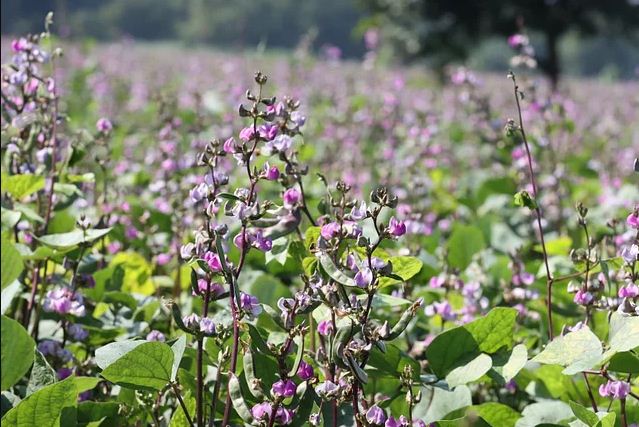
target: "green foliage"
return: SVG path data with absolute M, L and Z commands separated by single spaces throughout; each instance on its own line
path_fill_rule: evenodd
M 18 322 L 3 315 L 1 316 L 1 387 L 3 391 L 8 389 L 18 382 L 26 373 L 32 365 L 34 358 L 35 343 L 29 334 Z
M 474 255 L 486 247 L 483 233 L 478 227 L 467 225 L 456 225 L 451 236 L 448 241 L 447 247 L 448 251 L 448 261 L 451 266 L 464 270 L 470 263 Z
M 171 381 L 173 366 L 174 355 L 172 349 L 167 344 L 158 342 L 147 342 L 137 346 L 107 366 L 102 372 L 102 376 L 112 382 L 127 387 L 143 390 L 161 390 Z
M 1 288 L 3 289 L 9 285 L 20 276 L 24 268 L 22 258 L 20 254 L 13 244 L 2 235 L 1 242 L 0 260 L 1 264 Z

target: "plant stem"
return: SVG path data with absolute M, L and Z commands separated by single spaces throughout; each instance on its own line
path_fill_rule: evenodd
M 193 426 L 193 421 L 183 400 L 177 387 L 176 383 L 172 382 L 171 381 L 171 385 L 178 401 L 190 426 Z
M 552 291 L 553 279 L 550 270 L 542 223 L 542 212 L 538 201 L 539 195 L 534 172 L 532 155 L 525 131 L 523 121 L 519 96 L 520 92 L 514 74 L 510 74 L 513 81 L 514 92 L 518 114 L 519 124 L 519 128 L 527 155 L 528 167 L 535 200 L 535 206 L 536 220 L 542 248 L 544 264 L 546 273 L 547 281 L 546 286 L 547 296 L 546 300 L 547 306 L 548 336 L 551 341 L 554 337 L 554 333 L 552 313 Z
M 593 410 L 595 413 L 598 412 L 598 408 L 595 399 L 586 373 L 582 371 L 582 374 L 586 383 L 587 387 L 587 391 L 590 399 Z

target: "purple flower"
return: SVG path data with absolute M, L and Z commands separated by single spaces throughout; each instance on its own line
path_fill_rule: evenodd
M 511 48 L 515 49 L 528 44 L 528 37 L 524 35 L 520 34 L 514 34 L 508 37 L 508 43 Z
M 250 315 L 254 317 L 258 315 L 262 312 L 262 308 L 257 297 L 251 295 L 240 291 L 240 308 L 244 311 Z
M 288 208 L 292 208 L 299 203 L 301 198 L 301 194 L 297 189 L 293 188 L 289 188 L 284 192 L 283 197 L 284 206 Z
M 284 152 L 288 151 L 291 147 L 293 142 L 292 138 L 288 135 L 280 134 L 271 141 L 269 141 L 265 144 L 266 152 L 270 153 L 279 152 Z
M 588 305 L 594 300 L 594 296 L 592 293 L 580 289 L 575 295 L 574 298 L 574 302 L 581 305 Z
M 56 373 L 59 380 L 63 380 L 73 375 L 73 370 L 67 367 L 63 367 L 59 369 L 58 369 Z
M 324 321 L 319 322 L 317 329 L 319 334 L 323 336 L 327 336 L 331 334 L 333 331 L 333 325 L 331 321 L 327 320 L 322 320 Z
M 628 245 L 623 247 L 620 254 L 626 263 L 630 264 L 636 262 L 639 256 L 639 246 L 635 244 L 631 244 L 633 245 Z
M 293 381 L 289 380 L 280 380 L 272 385 L 271 391 L 272 395 L 276 397 L 282 397 L 286 398 L 294 396 L 296 391 L 296 385 Z
M 191 199 L 194 203 L 197 203 L 204 199 L 204 198 L 208 196 L 209 190 L 208 185 L 205 183 L 200 183 L 191 190 L 190 189 L 189 195 Z
M 291 423 L 293 419 L 294 413 L 294 411 L 292 410 L 287 409 L 281 406 L 277 409 L 275 420 L 278 424 L 283 425 L 287 425 Z
M 26 50 L 29 46 L 29 42 L 24 38 L 18 38 L 20 39 L 16 39 L 12 40 L 11 44 L 11 48 L 14 53 L 18 53 L 23 51 Z
M 320 234 L 325 240 L 330 240 L 335 237 L 339 236 L 339 235 L 341 231 L 341 227 L 339 223 L 335 222 L 331 222 L 327 224 L 326 224 L 321 227 Z
M 241 130 L 239 135 L 240 139 L 246 142 L 246 141 L 250 141 L 255 136 L 255 132 L 253 127 L 251 126 L 245 128 Z
M 161 253 L 156 257 L 156 261 L 158 265 L 162 266 L 168 264 L 171 260 L 171 255 L 167 253 Z
M 366 218 L 367 212 L 367 207 L 365 202 L 361 202 L 359 206 L 355 205 L 351 210 L 350 216 L 352 220 L 358 221 L 363 219 Z
M 275 125 L 267 123 L 259 127 L 258 131 L 260 136 L 261 137 L 267 141 L 273 140 L 276 136 L 277 136 L 279 128 Z
M 152 330 L 147 334 L 146 339 L 147 341 L 151 341 L 164 342 L 166 341 L 165 335 L 161 332 L 157 330 Z
M 232 154 L 236 152 L 235 141 L 233 137 L 231 137 L 226 140 L 223 145 L 223 150 L 227 153 Z
M 639 296 L 639 285 L 638 287 L 636 283 L 631 283 L 619 289 L 618 296 L 622 298 L 634 298 L 638 296 Z
M 314 371 L 313 367 L 309 364 L 302 360 L 300 363 L 297 373 L 298 377 L 304 381 L 306 381 L 314 377 Z
M 80 317 L 85 316 L 85 308 L 82 296 L 77 292 L 74 293 L 70 288 L 59 288 L 47 292 L 43 305 L 43 309 L 48 312 L 53 312 L 64 315 L 65 314 L 71 314 Z
M 215 332 L 215 324 L 213 320 L 214 319 L 206 318 L 202 318 L 199 323 L 199 325 L 200 331 L 206 334 L 214 334 Z
M 362 267 L 357 273 L 354 278 L 355 282 L 359 288 L 366 288 L 372 283 L 373 279 L 373 273 L 370 269 L 366 267 Z
M 98 119 L 96 123 L 96 129 L 100 132 L 105 134 L 110 132 L 113 128 L 112 124 L 109 120 L 109 119 L 103 117 L 103 118 Z
M 453 313 L 452 308 L 448 301 L 441 302 L 436 302 L 432 304 L 425 307 L 425 314 L 428 316 L 439 315 L 445 320 L 452 320 L 455 318 L 455 314 Z
M 384 427 L 407 427 L 409 426 L 409 422 L 407 418 L 406 417 L 402 415 L 397 419 L 392 416 L 389 417 L 386 421 L 384 425 Z
M 328 380 L 324 382 L 317 385 L 315 389 L 316 392 L 322 399 L 329 400 L 339 395 L 340 387 L 331 381 Z
M 265 166 L 266 171 L 265 176 L 267 180 L 274 181 L 278 179 L 280 175 L 280 172 L 277 166 L 270 166 L 269 168 L 267 163 Z
M 193 328 L 197 326 L 199 327 L 200 319 L 200 318 L 197 314 L 193 313 L 193 314 L 184 317 L 182 320 L 184 324 L 187 328 Z
M 630 391 L 630 384 L 626 382 L 622 381 L 616 381 L 608 380 L 607 384 L 602 384 L 599 388 L 599 394 L 603 397 L 609 397 L 613 399 L 625 399 Z
M 403 222 L 398 220 L 394 217 L 391 217 L 389 224 L 388 230 L 389 234 L 390 234 L 395 237 L 399 237 L 405 234 L 406 232 L 406 226 Z
M 67 327 L 67 331 L 69 335 L 73 340 L 78 341 L 82 341 L 86 339 L 89 335 L 89 332 L 84 329 L 81 325 L 77 324 L 72 324 Z
M 366 413 L 366 419 L 370 424 L 379 425 L 383 425 L 385 420 L 386 420 L 386 416 L 383 410 L 377 405 L 372 405 Z
M 271 404 L 267 402 L 265 402 L 254 405 L 251 410 L 251 413 L 255 419 L 262 420 L 268 420 L 272 413 L 272 409 Z
M 639 229 L 639 213 L 635 211 L 630 214 L 627 218 L 627 223 L 630 227 L 635 229 Z
M 222 271 L 222 267 L 220 259 L 218 254 L 215 253 L 210 251 L 208 251 L 204 254 L 203 258 L 212 272 L 217 272 Z

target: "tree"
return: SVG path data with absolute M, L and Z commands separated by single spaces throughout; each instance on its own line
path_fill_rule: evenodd
M 374 20 L 384 28 L 387 38 L 408 58 L 428 56 L 435 64 L 440 66 L 454 60 L 464 59 L 472 48 L 485 37 L 497 34 L 506 36 L 525 29 L 543 35 L 545 44 L 539 67 L 551 80 L 553 87 L 557 85 L 561 70 L 558 46 L 561 36 L 569 31 L 575 31 L 583 35 L 610 34 L 615 33 L 637 36 L 639 29 L 639 0 L 517 0 L 502 1 L 496 0 L 363 0 L 365 5 L 374 14 Z

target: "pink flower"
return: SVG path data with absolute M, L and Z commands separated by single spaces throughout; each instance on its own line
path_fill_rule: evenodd
M 357 273 L 354 278 L 355 281 L 358 287 L 362 288 L 366 288 L 372 283 L 373 279 L 373 274 L 370 269 L 366 267 L 362 267 Z
M 336 237 L 340 234 L 341 228 L 339 223 L 335 222 L 331 222 L 327 224 L 326 224 L 321 227 L 320 234 L 325 240 L 330 240 L 335 237 Z
M 301 361 L 297 372 L 298 377 L 304 381 L 306 381 L 314 377 L 314 370 L 312 366 L 304 361 Z
M 267 180 L 274 181 L 278 179 L 280 175 L 280 172 L 277 166 L 272 166 L 267 169 L 265 176 Z
M 294 396 L 296 391 L 296 385 L 293 381 L 289 380 L 280 380 L 273 384 L 271 389 L 271 393 L 276 397 L 282 397 L 286 398 Z
M 630 384 L 626 382 L 622 381 L 616 381 L 608 380 L 607 384 L 602 384 L 599 388 L 599 394 L 603 397 L 609 397 L 613 399 L 625 399 L 630 391 Z
M 105 134 L 110 132 L 113 128 L 112 124 L 109 119 L 103 117 L 103 118 L 98 119 L 96 123 L 96 129 L 100 132 Z
M 156 259 L 157 264 L 161 266 L 168 264 L 171 260 L 172 258 L 170 254 L 166 253 L 162 253 L 158 255 Z
M 333 330 L 333 325 L 331 321 L 327 320 L 322 320 L 324 321 L 319 322 L 317 329 L 319 334 L 323 336 L 327 336 L 331 334 Z
M 630 214 L 627 218 L 627 223 L 630 227 L 635 229 L 639 229 L 639 213 L 635 211 Z
M 406 232 L 406 226 L 403 222 L 398 220 L 394 217 L 391 217 L 389 224 L 388 231 L 392 236 L 399 237 L 405 234 Z
M 284 206 L 290 209 L 291 208 L 298 204 L 301 198 L 301 194 L 297 189 L 293 188 L 289 188 L 284 192 L 283 197 Z
M 213 252 L 209 251 L 204 254 L 203 258 L 212 272 L 217 272 L 222 271 L 222 267 L 220 259 L 218 254 L 217 254 Z
M 594 300 L 594 296 L 592 293 L 580 289 L 575 295 L 574 298 L 574 302 L 581 305 L 588 305 Z
M 631 283 L 619 289 L 618 296 L 622 298 L 636 298 L 639 294 L 639 287 L 636 283 Z
M 249 141 L 254 138 L 255 134 L 254 128 L 251 126 L 252 127 L 247 127 L 241 130 L 239 135 L 240 139 L 246 142 Z
M 372 405 L 366 413 L 366 419 L 370 424 L 377 425 L 383 425 L 385 420 L 386 420 L 386 416 L 383 410 L 376 405 Z
M 146 340 L 148 341 L 152 341 L 165 342 L 166 339 L 164 334 L 161 332 L 157 330 L 151 330 L 148 335 L 147 333 Z
M 272 408 L 270 402 L 264 402 L 254 405 L 251 410 L 251 413 L 255 419 L 262 420 L 268 420 L 272 413 Z

